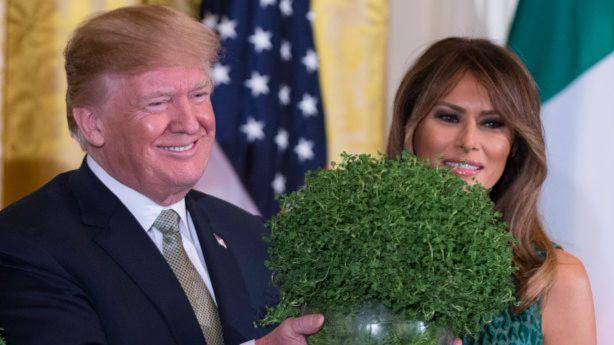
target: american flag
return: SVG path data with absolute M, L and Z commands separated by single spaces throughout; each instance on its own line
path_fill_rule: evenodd
M 311 25 L 313 16 L 307 0 L 204 0 L 202 7 L 202 23 L 217 31 L 222 42 L 221 59 L 211 70 L 215 88 L 212 99 L 217 121 L 217 140 L 263 216 L 268 218 L 279 210 L 274 196 L 298 189 L 303 184 L 306 171 L 326 166 L 326 147 L 322 100 L 319 89 L 318 76 L 318 58 L 315 51 Z

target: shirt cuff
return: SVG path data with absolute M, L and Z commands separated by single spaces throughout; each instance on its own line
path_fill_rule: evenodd
M 255 345 L 255 340 L 252 340 L 245 342 L 239 345 Z

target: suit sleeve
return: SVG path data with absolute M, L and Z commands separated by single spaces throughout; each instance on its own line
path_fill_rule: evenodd
M 8 236 L 0 236 L 0 326 L 4 328 L 7 344 L 14 345 L 45 345 L 52 344 L 75 345 L 102 345 L 107 343 L 100 322 L 86 295 L 53 257 L 30 241 L 25 241 L 21 238 L 12 238 Z

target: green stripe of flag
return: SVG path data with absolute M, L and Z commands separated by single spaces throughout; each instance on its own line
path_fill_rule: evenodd
M 508 44 L 522 59 L 535 79 L 538 85 L 542 102 L 546 102 L 570 83 L 581 74 L 614 50 L 614 1 L 606 0 L 520 0 L 516 11 L 516 15 L 510 32 Z

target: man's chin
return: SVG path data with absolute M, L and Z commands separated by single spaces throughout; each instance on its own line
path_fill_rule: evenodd
M 158 174 L 155 182 L 143 184 L 143 186 L 147 185 L 149 188 L 154 187 L 155 189 L 148 192 L 150 198 L 154 194 L 157 203 L 164 201 L 164 204 L 168 204 L 168 200 L 172 200 L 171 204 L 181 200 L 190 190 L 194 188 L 197 183 L 203 174 L 195 171 L 188 174 L 174 174 L 162 175 L 162 173 Z
M 204 174 L 204 170 L 200 173 L 195 173 L 193 174 L 180 176 L 173 180 L 171 185 L 170 183 L 170 185 L 175 186 L 179 189 L 184 189 L 189 190 L 194 188 Z

